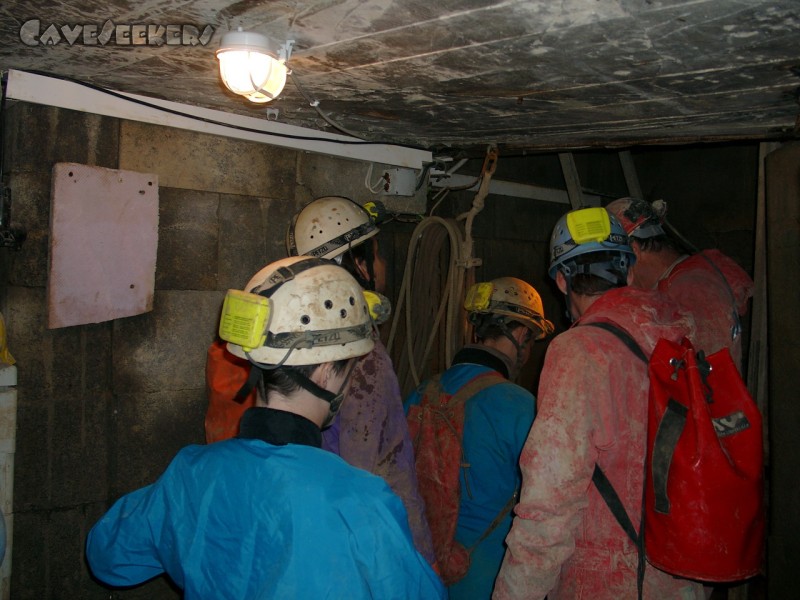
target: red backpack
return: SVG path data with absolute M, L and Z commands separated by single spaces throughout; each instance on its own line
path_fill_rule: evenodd
M 433 377 L 424 388 L 420 402 L 410 407 L 407 417 L 410 435 L 413 444 L 419 491 L 425 503 L 426 516 L 431 532 L 438 569 L 442 579 L 447 586 L 464 577 L 469 569 L 471 551 L 493 531 L 513 507 L 517 497 L 515 493 L 480 538 L 471 548 L 467 548 L 455 540 L 460 501 L 460 472 L 463 468 L 466 482 L 469 464 L 463 448 L 464 414 L 465 404 L 468 399 L 486 388 L 507 381 L 493 370 L 479 375 L 467 382 L 452 396 L 442 389 L 440 376 Z
M 616 493 L 600 469 L 596 468 L 593 481 L 617 519 L 640 550 L 640 585 L 644 567 L 643 558 L 659 569 L 680 577 L 709 582 L 734 582 L 757 575 L 762 569 L 765 529 L 763 473 L 762 418 L 726 347 L 706 357 L 685 338 L 680 344 L 664 339 L 659 340 L 649 359 L 629 334 L 611 323 L 595 322 L 586 324 L 605 329 L 618 337 L 641 359 L 647 363 L 650 380 L 643 520 L 644 536 L 637 534 Z

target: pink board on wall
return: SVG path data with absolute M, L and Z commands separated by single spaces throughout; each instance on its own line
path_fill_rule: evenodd
M 58 163 L 54 166 L 52 181 L 49 271 L 48 276 L 48 328 L 55 328 L 99 322 L 141 314 L 152 310 L 158 236 L 158 175 L 69 163 Z

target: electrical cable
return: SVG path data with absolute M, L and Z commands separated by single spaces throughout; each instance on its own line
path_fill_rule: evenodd
M 374 194 L 379 193 L 385 183 L 385 179 L 381 176 L 375 184 L 370 184 L 370 179 L 372 175 L 374 163 L 370 162 L 367 172 L 365 176 L 365 185 L 370 192 Z
M 425 150 L 424 148 L 407 144 L 379 141 L 369 141 L 361 139 L 353 140 L 333 140 L 328 138 L 309 136 L 305 136 L 265 131 L 258 129 L 227 123 L 160 106 L 152 103 L 118 93 L 100 86 L 69 77 L 36 70 L 15 69 L 22 72 L 53 78 L 83 86 L 122 100 L 171 114 L 210 124 L 223 126 L 228 128 L 280 138 L 350 145 L 384 145 L 388 144 L 417 150 Z M 358 138 L 359 136 L 348 134 Z
M 342 126 L 333 120 L 320 109 L 318 100 L 314 99 L 312 100 L 307 94 L 292 70 L 290 70 L 289 73 L 291 79 L 301 95 L 316 111 L 325 122 L 340 132 L 360 140 L 364 140 L 363 136 L 355 133 Z

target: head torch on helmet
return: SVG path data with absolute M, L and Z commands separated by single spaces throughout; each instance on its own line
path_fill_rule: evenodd
M 334 196 L 328 196 L 314 199 L 295 215 L 287 230 L 286 237 L 286 247 L 289 255 L 304 255 L 332 259 L 344 254 L 349 247 L 357 246 L 378 233 L 378 227 L 368 211 L 349 198 Z
M 381 297 L 376 294 L 367 294 L 347 271 L 328 260 L 305 257 L 292 257 L 269 265 L 252 278 L 246 290 L 228 290 L 224 302 L 218 332 L 233 354 L 261 364 L 276 364 L 299 365 L 316 364 L 364 355 L 373 349 L 373 316 L 381 313 Z
M 665 231 L 662 225 L 666 214 L 667 204 L 662 200 L 657 200 L 652 203 L 637 198 L 625 197 L 613 201 L 606 206 L 609 213 L 618 219 L 628 236 L 640 239 L 645 239 L 665 235 Z
M 491 281 L 473 284 L 467 292 L 464 307 L 471 315 L 480 314 L 496 315 L 508 321 L 515 321 L 524 325 L 533 331 L 535 339 L 541 339 L 554 330 L 553 324 L 545 318 L 541 298 L 534 288 L 522 280 L 511 277 L 503 277 Z
M 624 276 L 636 259 L 624 230 L 618 220 L 602 207 L 591 207 L 572 211 L 562 216 L 555 226 L 551 237 L 550 250 L 551 259 L 549 271 L 550 278 L 555 278 L 557 270 L 562 270 L 567 277 L 582 272 L 594 274 L 616 283 L 619 277 L 612 272 L 617 271 Z M 612 255 L 612 259 L 593 260 L 588 255 L 580 260 L 583 266 L 578 267 L 578 256 L 600 253 L 605 257 Z

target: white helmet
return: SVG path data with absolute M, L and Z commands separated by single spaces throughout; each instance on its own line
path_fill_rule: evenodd
M 338 196 L 329 196 L 316 199 L 304 207 L 293 219 L 287 231 L 286 242 L 288 255 L 305 255 L 332 259 L 342 254 L 351 246 L 356 246 L 378 233 L 378 229 L 366 210 L 350 199 Z
M 541 339 L 555 330 L 552 323 L 544 317 L 543 305 L 539 294 L 532 286 L 520 279 L 512 277 L 501 277 L 488 282 L 474 284 L 468 291 L 465 302 L 465 309 L 471 314 L 489 314 L 507 316 L 509 321 L 516 321 L 528 327 L 534 334 L 534 339 Z
M 373 349 L 372 324 L 369 307 L 364 291 L 347 271 L 331 261 L 301 256 L 282 259 L 265 267 L 250 279 L 244 291 L 228 290 L 220 324 L 220 336 L 228 342 L 228 349 L 235 355 L 261 364 L 294 366 L 320 364 L 365 355 Z

